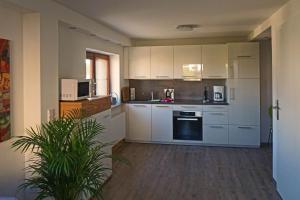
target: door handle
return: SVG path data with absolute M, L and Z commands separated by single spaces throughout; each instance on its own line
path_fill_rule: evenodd
M 276 109 L 276 117 L 278 121 L 280 118 L 280 113 L 279 113 L 281 108 L 280 108 L 279 104 L 279 100 L 276 100 L 276 105 L 272 107 L 275 111 Z

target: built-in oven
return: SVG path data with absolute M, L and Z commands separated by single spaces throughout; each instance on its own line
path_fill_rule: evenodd
M 173 139 L 176 140 L 189 140 L 202 141 L 203 139 L 203 121 L 202 112 L 196 111 L 173 111 Z

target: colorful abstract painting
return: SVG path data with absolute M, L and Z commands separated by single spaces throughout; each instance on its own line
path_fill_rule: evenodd
M 0 39 L 0 142 L 2 142 L 9 139 L 11 135 L 10 126 L 10 56 L 9 41 L 4 39 Z

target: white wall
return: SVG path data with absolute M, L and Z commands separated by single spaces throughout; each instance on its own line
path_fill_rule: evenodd
M 59 24 L 59 78 L 85 78 L 85 66 L 86 50 L 90 49 L 103 52 L 106 52 L 115 55 L 111 55 L 111 72 L 113 76 L 112 78 L 115 80 L 112 86 L 113 91 L 119 91 L 122 86 L 128 85 L 127 81 L 123 79 L 124 70 L 123 63 L 123 47 L 108 41 L 103 40 L 99 38 L 89 35 L 82 31 L 74 30 L 70 29 L 67 25 L 63 24 Z
M 11 100 L 11 105 L 12 113 L 11 111 L 12 132 L 12 136 L 23 135 L 23 86 L 22 45 L 22 14 L 19 10 L 14 8 L 9 5 L 0 2 L 0 38 L 10 39 L 11 43 Z M 24 155 L 19 152 L 14 152 L 10 147 L 12 140 L 0 143 L 0 196 L 15 196 L 17 186 L 22 182 L 24 178 L 24 174 L 23 170 L 24 166 Z M 21 200 L 22 198 L 22 194 L 19 194 Z
M 300 0 L 291 0 L 278 11 L 263 23 L 255 29 L 249 37 L 254 38 L 267 29 L 271 27 L 272 31 L 272 60 L 273 66 L 272 70 L 273 78 L 273 105 L 275 105 L 277 99 L 279 99 L 281 108 L 280 113 L 280 120 L 276 120 L 276 114 L 273 118 L 274 129 L 273 150 L 273 176 L 277 183 L 277 188 L 283 199 L 290 200 L 298 200 L 300 196 L 300 192 L 299 188 L 300 182 L 300 158 L 299 154 L 300 150 L 300 133 L 299 135 L 300 125 L 299 117 L 300 109 L 299 103 L 300 97 L 300 78 L 299 80 L 300 68 L 299 66 L 300 60 L 299 54 L 300 50 L 300 21 Z

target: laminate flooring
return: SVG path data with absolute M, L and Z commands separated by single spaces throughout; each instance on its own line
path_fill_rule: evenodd
M 149 144 L 125 143 L 118 153 L 126 158 L 131 162 L 131 166 L 126 165 L 118 162 L 113 162 L 113 176 L 107 183 L 104 188 L 104 196 L 105 200 L 281 200 L 275 189 L 272 179 L 272 155 L 271 148 L 265 147 L 259 149 L 192 146 Z

